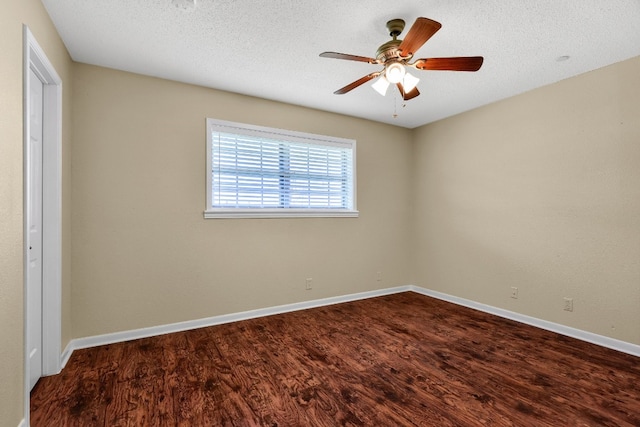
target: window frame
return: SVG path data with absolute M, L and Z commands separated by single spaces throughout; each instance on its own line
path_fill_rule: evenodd
M 204 219 L 235 218 L 334 218 L 345 217 L 352 218 L 360 216 L 357 209 L 356 154 L 356 140 L 267 127 L 210 118 L 206 118 L 206 205 L 204 213 Z M 213 207 L 213 169 L 212 159 L 213 147 L 212 133 L 214 129 L 241 135 L 259 135 L 284 141 L 320 145 L 328 145 L 351 148 L 352 160 L 352 205 L 352 209 L 320 208 L 221 208 Z

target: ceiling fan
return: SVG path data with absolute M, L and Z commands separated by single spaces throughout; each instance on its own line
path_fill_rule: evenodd
M 334 92 L 336 94 L 344 94 L 373 79 L 380 77 L 373 85 L 374 89 L 384 96 L 389 84 L 395 84 L 399 90 L 404 100 L 408 100 L 417 97 L 420 93 L 417 88 L 418 78 L 407 72 L 406 68 L 414 68 L 420 70 L 475 71 L 479 70 L 483 63 L 483 56 L 464 57 L 428 58 L 418 59 L 410 63 L 416 51 L 426 43 L 441 27 L 440 23 L 424 17 L 419 17 L 407 33 L 403 40 L 398 39 L 405 26 L 405 21 L 401 19 L 395 19 L 388 21 L 386 25 L 393 39 L 383 44 L 378 48 L 375 58 L 332 52 L 324 52 L 319 55 L 323 57 L 349 60 L 384 65 L 383 70 L 371 73 L 353 82 Z

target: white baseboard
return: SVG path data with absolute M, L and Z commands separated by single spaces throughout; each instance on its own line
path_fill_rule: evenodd
M 640 357 L 640 345 L 630 343 L 604 336 L 536 318 L 469 300 L 412 285 L 409 290 L 420 294 L 449 302 L 508 319 L 574 338 L 604 347 Z
M 327 298 L 289 304 L 206 318 L 152 327 L 81 338 L 71 340 L 65 349 L 61 357 L 61 365 L 65 366 L 74 350 L 127 341 L 137 339 L 217 325 L 267 316 L 289 312 L 353 301 L 409 291 L 411 286 L 402 286 L 397 287 Z
M 340 296 L 284 305 L 229 314 L 171 324 L 126 331 L 70 340 L 61 357 L 62 368 L 66 365 L 74 350 L 93 347 L 143 338 L 245 320 L 289 312 L 324 306 L 410 291 L 470 308 L 554 332 L 605 347 L 640 357 L 640 345 L 633 344 L 524 315 L 484 304 L 412 285 L 403 286 Z
M 24 419 L 22 419 L 20 423 L 19 422 L 18 427 L 27 427 L 26 420 Z
M 72 354 L 75 348 L 73 344 L 75 340 L 72 339 L 66 346 L 61 355 L 61 360 L 60 367 L 61 365 L 61 370 L 64 369 Z

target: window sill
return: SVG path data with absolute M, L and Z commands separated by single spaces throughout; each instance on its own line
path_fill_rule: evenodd
M 204 211 L 204 219 L 211 219 L 236 218 L 339 218 L 344 217 L 351 218 L 355 218 L 359 216 L 358 210 L 338 210 L 306 209 L 212 209 Z

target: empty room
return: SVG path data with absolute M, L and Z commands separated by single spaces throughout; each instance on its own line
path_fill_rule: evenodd
M 317 2 L 225 0 L 25 0 L 4 5 L 0 18 L 0 348 L 0 426 L 640 426 L 640 36 L 639 1 L 548 0 L 510 4 L 496 0 Z

